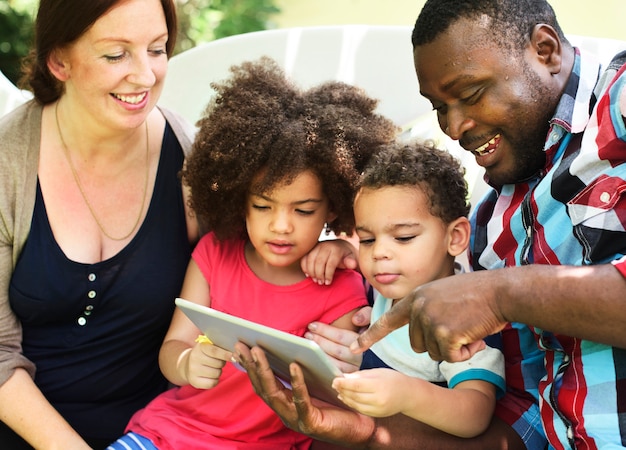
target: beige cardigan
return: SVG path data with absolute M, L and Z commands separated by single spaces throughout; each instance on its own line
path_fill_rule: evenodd
M 39 158 L 42 106 L 34 101 L 30 101 L 0 119 L 0 385 L 4 384 L 18 367 L 26 368 L 33 377 L 36 368 L 21 352 L 21 325 L 11 310 L 8 297 L 9 285 L 12 273 L 29 233 L 35 201 Z M 189 154 L 195 130 L 178 115 L 166 109 L 160 109 L 175 133 L 185 153 Z

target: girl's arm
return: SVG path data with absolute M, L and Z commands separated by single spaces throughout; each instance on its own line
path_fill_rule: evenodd
M 176 308 L 170 326 L 160 350 L 159 363 L 161 370 L 166 378 L 172 383 L 180 386 L 189 384 L 200 389 L 208 389 L 214 387 L 217 383 L 223 367 L 227 361 L 231 360 L 232 353 L 215 346 L 209 343 L 196 341 L 201 332 L 183 312 Z M 180 296 L 184 299 L 210 307 L 210 298 L 209 287 L 203 275 L 195 262 L 191 259 L 186 274 Z
M 361 308 L 357 308 L 338 318 L 337 320 L 333 321 L 330 325 L 336 328 L 347 330 L 354 332 L 357 332 L 359 328 L 354 324 L 352 318 Z
M 408 376 L 392 369 L 381 368 L 355 372 L 334 380 L 333 386 L 339 393 L 339 398 L 348 406 L 364 414 L 374 417 L 386 417 L 401 413 L 434 428 L 459 437 L 474 437 L 484 432 L 489 426 L 495 406 L 495 385 L 479 380 L 471 380 L 460 383 L 452 389 L 442 387 L 422 379 Z

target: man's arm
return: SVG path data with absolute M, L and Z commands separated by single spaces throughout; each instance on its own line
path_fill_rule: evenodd
M 272 372 L 263 351 L 257 347 L 250 349 L 242 343 L 237 343 L 235 351 L 235 358 L 246 370 L 256 392 L 281 418 L 288 427 L 308 435 L 318 440 L 354 449 L 391 449 L 398 450 L 419 448 L 423 450 L 434 449 L 457 449 L 478 450 L 491 449 L 526 450 L 525 446 L 518 435 L 507 425 L 497 418 L 493 419 L 487 431 L 477 438 L 465 439 L 452 436 L 423 424 L 403 415 L 397 415 L 385 418 L 374 418 L 328 404 L 309 397 L 302 371 L 295 362 L 290 365 L 292 390 L 285 388 L 276 378 Z
M 518 322 L 560 334 L 575 337 L 626 349 L 626 299 L 626 280 L 611 263 L 594 266 L 556 266 L 534 265 L 468 273 L 445 278 L 422 286 L 397 304 L 359 337 L 351 349 L 356 352 L 364 350 L 393 330 L 408 322 L 412 348 L 418 352 L 428 351 L 433 359 L 452 361 L 465 360 L 484 347 L 481 339 L 502 329 L 507 322 Z

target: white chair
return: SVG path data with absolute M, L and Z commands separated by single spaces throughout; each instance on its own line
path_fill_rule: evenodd
M 612 58 L 614 56 L 621 51 L 626 50 L 626 41 L 614 39 L 585 36 L 572 34 L 567 36 L 568 39 L 572 45 L 593 53 L 598 57 L 600 62 L 604 65 L 608 64 Z
M 161 103 L 179 112 L 193 123 L 198 119 L 213 94 L 210 83 L 228 77 L 229 66 L 266 55 L 276 60 L 299 85 L 305 88 L 328 80 L 339 80 L 362 87 L 374 98 L 380 99 L 379 112 L 394 120 L 399 126 L 404 126 L 431 109 L 429 103 L 419 94 L 413 63 L 410 38 L 412 27 L 392 26 L 345 25 L 281 29 L 256 32 L 229 37 L 203 44 L 175 56 L 171 59 Z

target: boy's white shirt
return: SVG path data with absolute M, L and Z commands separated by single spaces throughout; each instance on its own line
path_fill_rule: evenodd
M 371 346 L 371 350 L 390 367 L 409 376 L 416 377 L 433 382 L 447 382 L 450 388 L 467 378 L 462 376 L 454 380 L 455 376 L 471 369 L 486 369 L 493 372 L 504 380 L 504 359 L 501 351 L 488 346 L 485 350 L 479 352 L 467 361 L 456 363 L 440 362 L 432 360 L 427 353 L 417 353 L 411 348 L 407 324 L 391 333 L 381 340 Z M 392 307 L 393 300 L 385 298 L 374 289 L 374 302 L 371 322 L 374 323 L 381 315 Z M 455 275 L 464 272 L 463 266 L 457 262 L 455 266 Z

